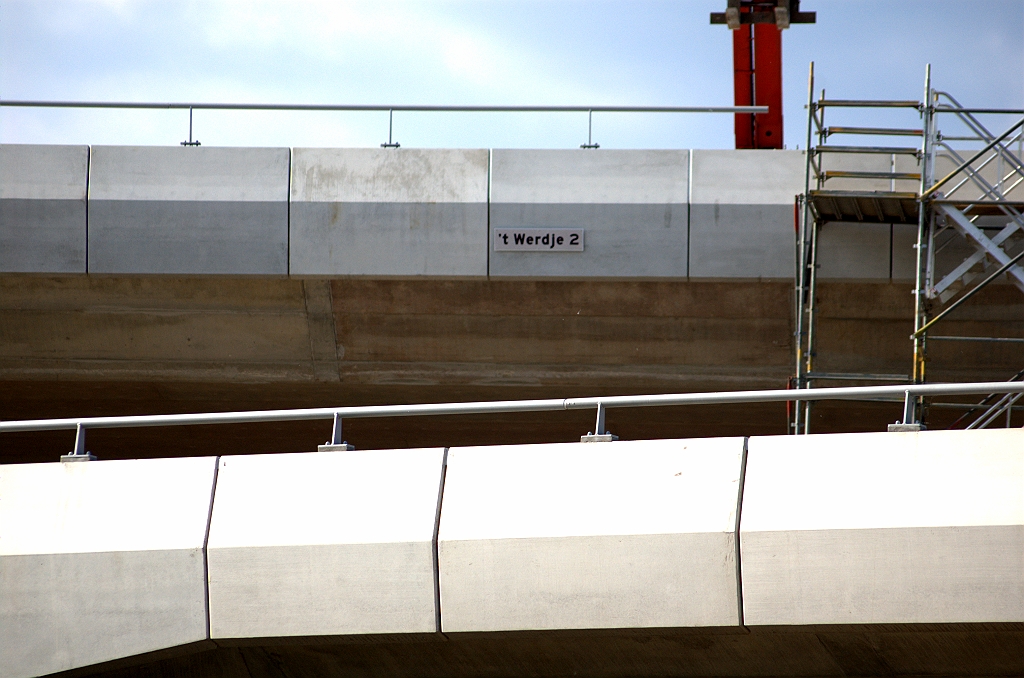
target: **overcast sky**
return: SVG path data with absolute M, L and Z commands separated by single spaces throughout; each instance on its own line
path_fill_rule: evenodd
M 727 27 L 709 25 L 708 12 L 725 10 L 726 0 L 569 2 L 565 1 L 363 2 L 56 0 L 2 0 L 0 11 L 0 96 L 4 99 L 314 103 L 669 105 L 732 105 L 731 38 Z M 808 62 L 816 62 L 817 89 L 825 88 L 830 97 L 921 99 L 926 62 L 932 64 L 934 85 L 972 106 L 1024 108 L 1024 0 L 803 0 L 802 9 L 817 11 L 817 25 L 794 25 L 783 37 L 786 146 L 804 145 Z M 586 114 L 471 114 L 397 113 L 394 138 L 407 147 L 504 147 L 573 148 L 586 140 Z M 197 111 L 194 136 L 205 145 L 376 146 L 387 138 L 387 113 L 252 113 Z M 177 144 L 188 135 L 187 112 L 46 111 L 4 108 L 0 110 L 0 141 L 8 143 Z M 727 148 L 733 145 L 731 115 L 595 115 L 593 138 L 605 148 Z M 917 115 L 905 113 L 896 123 L 911 127 Z

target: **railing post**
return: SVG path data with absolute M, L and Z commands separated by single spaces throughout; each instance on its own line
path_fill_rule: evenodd
M 610 442 L 618 439 L 618 437 L 606 431 L 605 424 L 606 405 L 602 402 L 598 400 L 596 419 L 594 432 L 581 437 L 581 442 Z
M 349 451 L 354 450 L 354 446 L 350 445 L 343 440 L 342 429 L 343 420 L 340 412 L 334 412 L 332 431 L 331 437 L 327 443 L 318 446 L 318 452 L 345 451 Z
M 68 454 L 61 456 L 61 462 L 67 462 L 90 461 L 97 458 L 85 450 L 85 427 L 80 421 L 76 427 L 76 436 L 73 450 Z

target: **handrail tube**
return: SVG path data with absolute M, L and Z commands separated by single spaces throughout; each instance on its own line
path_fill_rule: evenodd
M 944 185 L 957 174 L 964 170 L 990 150 L 999 144 L 1019 128 L 1024 125 L 1024 117 L 997 138 L 987 145 L 968 160 L 963 163 L 945 177 L 926 190 L 922 191 L 921 196 L 922 200 L 933 193 L 939 188 Z
M 579 398 L 374 406 L 357 406 L 211 413 L 97 417 L 10 421 L 0 422 L 0 432 L 17 432 L 105 428 L 155 427 L 160 426 L 257 423 L 310 420 L 332 420 L 337 416 L 343 418 L 366 418 L 506 413 L 596 409 L 599 404 L 608 408 L 835 400 L 855 400 L 867 397 L 890 396 L 903 396 L 908 392 L 914 396 L 962 395 L 1024 392 L 1024 382 L 979 382 L 828 388 L 616 396 L 602 396 Z
M 907 108 L 918 109 L 921 107 L 921 103 L 917 101 L 905 100 L 841 100 L 835 99 L 831 100 L 819 99 L 817 103 L 817 107 L 840 107 L 863 108 Z
M 768 113 L 768 106 L 604 106 L 486 105 L 354 104 L 256 104 L 234 103 L 132 102 L 47 101 L 35 100 L 0 100 L 0 107 L 83 108 L 136 109 L 252 110 L 257 111 L 353 111 L 376 112 L 390 111 L 413 112 L 556 112 L 655 113 L 714 113 L 747 114 Z
M 925 332 L 932 326 L 940 320 L 944 318 L 992 281 L 1004 273 L 1011 268 L 1024 257 L 1024 250 L 1005 263 L 983 281 L 977 285 L 917 330 L 911 336 L 911 340 Z

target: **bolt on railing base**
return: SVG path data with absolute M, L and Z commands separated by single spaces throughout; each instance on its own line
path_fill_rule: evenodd
M 610 433 L 598 434 L 592 434 L 588 433 L 587 435 L 583 435 L 580 440 L 582 443 L 601 442 L 611 442 L 619 439 L 617 436 Z
M 97 459 L 97 457 L 90 453 L 80 454 L 72 453 L 60 456 L 60 462 L 70 462 L 93 461 Z
M 318 446 L 318 452 L 352 451 L 356 448 L 352 445 L 344 442 L 339 444 L 322 444 Z
M 923 425 L 919 423 L 906 424 L 902 423 L 896 423 L 892 424 L 889 424 L 887 428 L 887 432 L 919 432 L 926 429 Z

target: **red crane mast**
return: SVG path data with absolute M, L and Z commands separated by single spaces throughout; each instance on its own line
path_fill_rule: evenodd
M 735 145 L 737 149 L 783 149 L 782 64 L 782 45 L 781 32 L 794 23 L 816 23 L 816 12 L 799 12 L 799 0 L 728 0 L 726 12 L 710 14 L 711 24 L 725 24 L 733 31 L 734 101 L 737 106 L 761 105 L 770 108 L 765 114 L 736 114 L 735 119 Z

